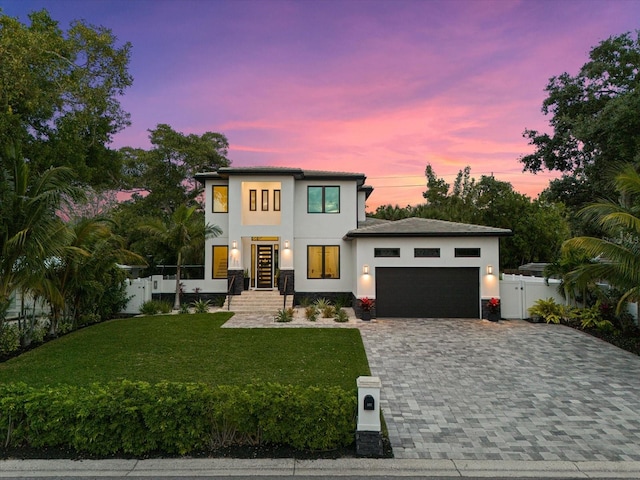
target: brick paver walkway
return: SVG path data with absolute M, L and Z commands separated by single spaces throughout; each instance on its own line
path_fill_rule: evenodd
M 370 324 L 359 324 L 373 375 L 380 377 L 383 385 L 381 405 L 396 458 L 408 458 L 468 460 L 585 460 L 640 461 L 640 358 L 587 335 L 564 326 L 527 323 L 523 321 L 503 321 L 496 323 L 478 320 L 397 319 L 379 320 Z

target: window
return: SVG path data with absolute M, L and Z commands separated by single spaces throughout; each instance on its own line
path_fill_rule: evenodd
M 265 189 L 264 188 L 261 192 L 261 210 L 264 211 L 268 211 L 269 209 L 269 191 Z
M 423 257 L 424 258 L 435 258 L 440 257 L 440 248 L 415 248 L 414 251 L 414 257 L 419 258 Z
M 400 248 L 375 248 L 374 251 L 374 257 L 400 257 Z
M 481 255 L 481 249 L 479 248 L 455 248 L 455 257 L 480 257 Z
M 312 279 L 340 279 L 340 246 L 308 246 L 307 265 L 308 265 L 307 278 Z
M 224 245 L 225 246 L 213 245 L 213 250 L 212 279 L 227 279 L 228 257 L 228 246 Z
M 308 186 L 308 213 L 340 213 L 340 186 Z
M 274 211 L 280 211 L 281 209 L 281 192 L 279 189 L 275 189 L 277 190 L 274 190 Z
M 213 209 L 213 213 L 228 213 L 228 186 L 214 185 L 212 187 Z
M 257 209 L 257 191 L 253 189 L 249 191 L 250 196 L 249 203 L 249 207 L 250 211 L 256 211 Z

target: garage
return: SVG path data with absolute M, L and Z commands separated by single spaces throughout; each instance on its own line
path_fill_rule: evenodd
M 376 309 L 378 317 L 460 318 L 480 318 L 480 273 L 478 267 L 377 267 L 375 271 L 376 283 Z

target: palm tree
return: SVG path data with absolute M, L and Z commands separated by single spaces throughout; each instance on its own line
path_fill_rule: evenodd
M 620 195 L 619 202 L 603 200 L 588 206 L 581 210 L 580 215 L 597 226 L 607 235 L 603 238 L 579 237 L 568 240 L 563 246 L 563 250 L 576 249 L 599 261 L 581 265 L 567 275 L 568 280 L 578 286 L 583 286 L 596 281 L 605 281 L 624 292 L 617 306 L 617 313 L 627 301 L 640 301 L 640 176 L 633 165 L 625 165 L 616 176 L 613 184 Z
M 223 232 L 218 226 L 206 224 L 195 214 L 197 206 L 180 205 L 166 221 L 155 219 L 142 224 L 140 230 L 154 236 L 164 245 L 177 255 L 176 266 L 176 279 L 174 309 L 180 309 L 180 285 L 181 269 L 184 258 L 188 255 L 201 253 L 204 249 L 205 239 L 219 235 Z
M 9 304 L 11 294 L 18 288 L 30 288 L 41 274 L 45 259 L 57 256 L 68 242 L 68 231 L 55 212 L 66 199 L 80 197 L 80 191 L 72 185 L 72 171 L 67 168 L 52 168 L 35 178 L 30 175 L 29 165 L 17 152 L 15 148 L 8 148 L 0 153 L 0 180 L 2 184 L 0 190 L 0 332 L 3 326 L 6 310 Z

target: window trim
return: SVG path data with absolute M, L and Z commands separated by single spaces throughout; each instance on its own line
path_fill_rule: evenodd
M 212 213 L 228 213 L 229 209 L 228 185 L 212 185 Z M 226 190 L 226 196 L 225 194 L 226 201 L 224 210 L 216 210 L 216 200 L 215 202 L 216 194 L 215 196 L 216 189 L 221 189 Z
M 340 266 L 341 258 L 340 245 L 307 245 L 307 279 L 318 280 L 336 280 L 341 278 L 341 271 Z M 325 252 L 327 247 L 337 248 L 337 276 L 327 278 L 325 273 L 326 267 L 326 256 Z M 309 268 L 310 250 L 312 248 L 321 248 L 321 253 L 322 263 L 321 272 L 319 277 L 315 276 L 310 276 Z
M 307 185 L 307 213 L 312 214 L 340 214 L 341 204 L 341 189 L 340 185 Z M 321 189 L 321 211 L 310 211 L 309 193 L 311 188 L 316 188 Z M 326 188 L 336 188 L 338 193 L 337 210 L 335 211 L 327 211 L 326 198 Z

